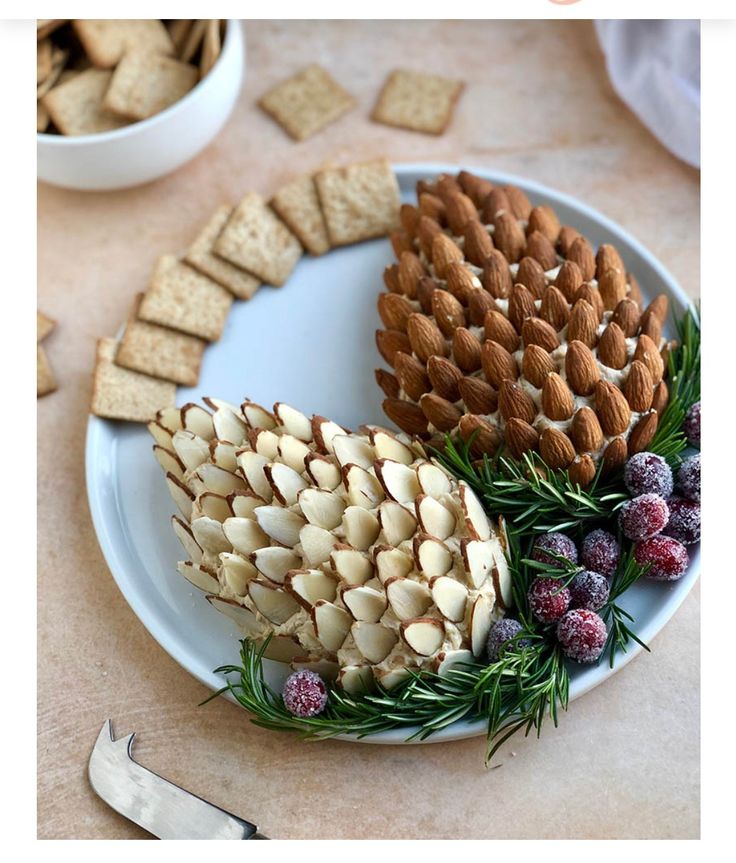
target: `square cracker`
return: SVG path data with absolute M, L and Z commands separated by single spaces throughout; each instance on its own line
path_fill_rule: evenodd
M 302 254 L 302 248 L 299 242 L 257 193 L 249 193 L 237 204 L 214 246 L 214 252 L 227 260 L 251 272 L 266 282 L 279 286 L 285 282 Z
M 276 120 L 293 139 L 301 141 L 311 136 L 330 123 L 334 121 L 355 105 L 354 98 L 336 82 L 325 69 L 318 65 L 313 64 L 269 90 L 258 102 L 259 106 Z
M 377 122 L 414 131 L 438 135 L 445 131 L 452 117 L 455 104 L 464 86 L 462 81 L 448 79 L 440 76 L 405 70 L 394 70 L 386 80 L 372 114 L 372 119 Z
M 214 66 L 219 56 L 221 51 L 220 24 L 219 19 L 209 19 L 207 24 L 202 45 L 202 52 L 200 62 L 200 78 L 204 78 Z
M 237 298 L 247 300 L 252 296 L 260 285 L 260 280 L 253 275 L 221 258 L 213 253 L 213 245 L 228 220 L 233 209 L 230 204 L 223 204 L 216 211 L 189 248 L 184 257 L 185 262 L 227 289 Z
M 93 65 L 99 68 L 113 68 L 127 51 L 135 50 L 145 53 L 157 53 L 169 55 L 174 54 L 174 44 L 162 21 L 157 19 L 86 19 L 73 21 L 73 27 Z
M 124 55 L 114 72 L 103 101 L 104 108 L 114 114 L 134 120 L 143 120 L 158 113 L 178 101 L 196 85 L 198 78 L 197 69 L 189 64 L 162 55 L 132 51 Z
M 56 380 L 45 352 L 41 346 L 37 344 L 37 398 L 54 391 L 57 387 Z
M 330 245 L 326 227 L 312 175 L 304 175 L 291 181 L 279 189 L 270 202 L 274 210 L 311 254 L 320 255 L 329 250 Z
M 100 417 L 138 422 L 147 422 L 154 418 L 157 411 L 163 408 L 174 406 L 176 395 L 176 384 L 158 379 L 117 366 L 114 361 L 117 345 L 115 339 L 104 338 L 97 341 L 96 367 L 94 373 L 91 412 Z
M 37 85 L 43 82 L 51 72 L 53 67 L 52 56 L 52 44 L 50 39 L 46 38 L 37 43 Z
M 82 135 L 108 131 L 127 125 L 127 121 L 108 112 L 102 106 L 102 100 L 110 81 L 112 72 L 96 69 L 88 69 L 54 88 L 43 98 L 42 103 L 56 127 L 65 135 Z
M 41 341 L 54 329 L 56 322 L 37 309 L 37 342 Z
M 214 341 L 220 338 L 233 300 L 232 295 L 224 288 L 171 255 L 164 255 L 159 258 L 149 285 L 138 310 L 138 317 L 145 321 L 166 326 L 209 341 Z
M 398 184 L 390 164 L 385 160 L 376 160 L 338 168 L 331 168 L 318 172 L 314 177 L 330 240 L 333 245 L 343 245 L 382 236 L 399 227 L 398 214 L 400 204 Z
M 187 386 L 196 386 L 206 343 L 201 339 L 161 326 L 137 319 L 137 313 L 143 295 L 139 293 L 115 356 L 116 364 L 132 370 Z

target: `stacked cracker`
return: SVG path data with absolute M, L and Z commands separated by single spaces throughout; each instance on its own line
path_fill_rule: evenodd
M 68 20 L 58 19 L 37 21 L 37 131 L 73 135 L 93 134 L 109 131 L 153 116 L 181 99 L 211 69 L 219 55 L 224 34 L 224 20 L 186 20 L 132 19 Z
M 221 337 L 234 299 L 249 300 L 262 283 L 282 287 L 305 251 L 318 256 L 335 247 L 385 235 L 398 227 L 399 188 L 392 170 L 384 159 L 301 175 L 280 188 L 268 203 L 259 193 L 248 192 L 237 205 L 223 204 L 213 214 L 181 258 L 167 253 L 158 259 L 146 291 L 137 296 L 119 344 L 110 339 L 99 340 L 91 410 L 101 417 L 148 422 L 160 408 L 174 405 L 177 384 L 196 387 L 205 346 Z

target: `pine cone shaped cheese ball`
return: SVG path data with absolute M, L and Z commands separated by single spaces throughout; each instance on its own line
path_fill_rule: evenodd
M 387 267 L 384 276 L 387 292 L 379 296 L 378 310 L 385 329 L 377 331 L 377 347 L 393 371 L 377 370 L 376 379 L 386 396 L 384 411 L 404 432 L 438 444 L 447 432 L 468 440 L 473 433 L 473 455 L 493 454 L 503 442 L 514 458 L 536 449 L 551 467 L 569 469 L 571 478 L 583 485 L 590 483 L 602 459 L 606 471 L 621 467 L 627 456 L 648 448 L 668 398 L 662 354 L 668 349 L 661 334 L 667 313 L 667 298 L 662 294 L 643 310 L 640 289 L 613 245 L 603 244 L 597 250 L 572 227 L 562 225 L 550 206 L 533 206 L 519 188 L 496 186 L 463 170 L 457 177 L 442 176 L 435 182 L 422 181 L 417 206 L 402 204 L 403 243 L 397 263 Z
M 249 637 L 261 639 L 272 633 L 268 656 L 336 678 L 346 690 L 357 692 L 377 680 L 387 688 L 407 677 L 410 669 L 442 670 L 483 653 L 490 627 L 512 602 L 504 526 L 493 527 L 470 486 L 458 481 L 427 456 L 420 442 L 372 425 L 355 434 L 320 416 L 309 417 L 279 402 L 271 412 L 249 401 L 239 407 L 214 399 L 205 399 L 208 409 L 192 404 L 160 412 L 149 428 L 155 440 L 154 450 L 180 514 L 171 521 L 189 559 L 178 564 L 180 573 L 206 594 L 211 604 L 236 622 Z

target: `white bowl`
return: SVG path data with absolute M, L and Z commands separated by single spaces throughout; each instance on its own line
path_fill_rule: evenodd
M 173 105 L 150 118 L 113 131 L 83 136 L 37 134 L 37 175 L 40 180 L 62 187 L 84 190 L 107 190 L 127 187 L 151 181 L 178 168 L 199 153 L 218 133 L 230 115 L 240 92 L 245 62 L 245 43 L 242 23 L 232 19 L 228 21 L 222 52 L 214 67 L 187 95 Z

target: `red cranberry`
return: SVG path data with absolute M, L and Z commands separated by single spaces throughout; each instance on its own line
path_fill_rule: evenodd
M 668 507 L 670 511 L 670 516 L 667 524 L 663 531 L 663 535 L 673 537 L 686 546 L 696 543 L 700 540 L 701 528 L 701 511 L 700 504 L 680 498 L 673 497 L 668 500 Z
M 562 568 L 560 562 L 544 552 L 549 551 L 565 558 L 573 564 L 577 564 L 578 560 L 577 549 L 572 539 L 563 533 L 549 533 L 538 537 L 535 541 L 531 557 L 537 561 L 556 568 Z
M 652 564 L 645 576 L 650 579 L 664 581 L 673 581 L 679 579 L 686 571 L 689 561 L 688 552 L 684 545 L 677 540 L 667 536 L 656 536 L 637 543 L 634 549 L 634 558 L 639 565 Z
M 671 469 L 663 457 L 650 452 L 641 452 L 632 456 L 626 464 L 624 471 L 624 482 L 629 492 L 634 496 L 650 493 L 654 493 L 666 498 L 672 494 L 673 488 L 673 478 Z
M 643 540 L 660 533 L 667 523 L 669 516 L 669 511 L 666 501 L 657 494 L 643 494 L 624 503 L 619 514 L 619 523 L 625 536 L 632 540 Z
M 563 581 L 553 578 L 535 578 L 530 587 L 528 593 L 528 600 L 531 611 L 537 619 L 544 623 L 551 623 L 559 619 L 567 610 L 570 604 L 570 592 L 568 588 L 563 586 Z
M 608 581 L 604 575 L 593 571 L 585 570 L 575 576 L 569 586 L 571 601 L 571 608 L 584 608 L 593 611 L 597 611 L 605 605 L 609 597 L 610 590 Z
M 317 715 L 323 711 L 327 702 L 327 692 L 325 684 L 318 674 L 308 669 L 303 669 L 293 673 L 287 678 L 282 691 L 282 696 L 285 707 L 295 716 L 302 718 L 306 718 Z
M 700 502 L 701 496 L 701 475 L 700 454 L 698 453 L 690 457 L 684 461 L 678 473 L 678 488 L 683 496 L 689 500 L 696 502 Z
M 700 448 L 701 432 L 701 404 L 700 401 L 692 405 L 688 411 L 683 426 L 683 431 L 689 443 L 693 446 Z
M 566 656 L 570 659 L 583 663 L 591 663 L 596 661 L 600 656 L 605 646 L 607 638 L 607 632 L 605 623 L 599 615 L 589 609 L 574 609 L 566 613 L 559 622 L 557 628 L 557 637 Z
M 616 569 L 620 555 L 620 547 L 616 538 L 613 534 L 601 529 L 596 529 L 585 537 L 582 544 L 581 555 L 583 565 L 589 569 L 607 576 L 612 576 Z

